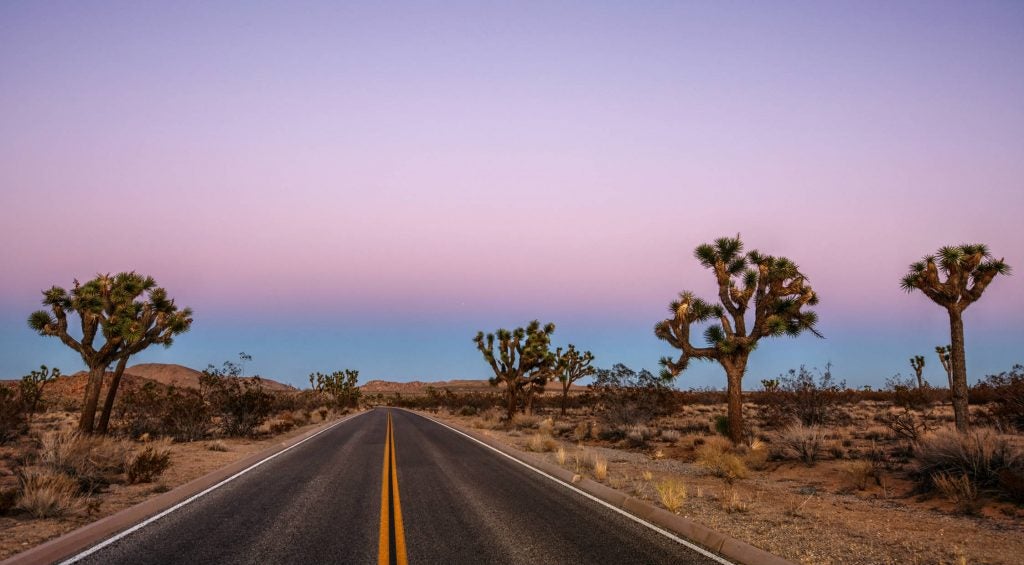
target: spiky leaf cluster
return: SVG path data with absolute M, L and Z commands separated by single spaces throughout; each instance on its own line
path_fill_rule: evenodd
M 557 349 L 555 355 L 555 373 L 558 380 L 564 384 L 569 385 L 585 377 L 590 376 L 596 373 L 596 368 L 591 365 L 595 358 L 592 352 L 588 351 L 580 352 L 573 344 L 569 344 L 565 352 L 560 348 Z
M 934 254 L 926 256 L 910 265 L 908 273 L 900 280 L 901 288 L 908 292 L 919 290 L 936 303 L 949 309 L 961 312 L 980 298 L 987 287 L 997 275 L 1011 275 L 1012 268 L 1002 259 L 993 259 L 988 247 L 983 244 L 962 244 L 942 247 Z
M 691 359 L 718 360 L 737 355 L 745 355 L 755 349 L 760 338 L 786 335 L 796 336 L 806 331 L 822 337 L 816 329 L 817 313 L 804 308 L 818 304 L 818 297 L 796 264 L 787 258 L 762 254 L 756 250 L 744 253 L 741 237 L 723 237 L 697 247 L 693 253 L 700 264 L 714 273 L 718 288 L 718 303 L 707 302 L 687 290 L 668 305 L 671 316 L 655 325 L 655 335 L 682 352 L 678 359 L 662 358 L 664 378 L 674 377 L 686 368 Z M 712 321 L 702 332 L 706 347 L 694 347 L 690 341 L 691 325 Z M 753 321 L 748 325 L 747 313 L 753 309 Z
M 96 362 L 108 364 L 119 357 L 136 353 L 151 345 L 158 344 L 168 347 L 173 343 L 174 336 L 188 331 L 192 322 L 192 312 L 190 308 L 179 309 L 163 288 L 157 286 L 154 278 L 131 272 L 124 272 L 114 275 L 102 274 L 83 284 L 76 280 L 70 292 L 58 286 L 43 291 L 42 304 L 50 309 L 33 312 L 28 319 L 29 326 L 43 336 L 54 336 L 80 354 L 90 367 Z M 69 334 L 69 314 L 78 314 L 82 338 L 76 339 Z M 98 343 L 97 338 L 102 338 L 102 344 Z

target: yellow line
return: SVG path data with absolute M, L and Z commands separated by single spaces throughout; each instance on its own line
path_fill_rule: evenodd
M 390 510 L 388 475 L 390 458 L 391 422 L 390 411 L 388 413 L 382 477 L 380 519 L 379 546 L 378 561 L 379 565 L 390 565 L 389 508 Z
M 394 510 L 396 553 L 396 561 L 397 565 L 407 565 L 406 546 L 405 541 L 403 520 L 401 510 L 397 472 L 397 467 L 396 450 L 394 438 L 394 425 L 389 426 L 390 437 L 392 482 L 394 494 Z

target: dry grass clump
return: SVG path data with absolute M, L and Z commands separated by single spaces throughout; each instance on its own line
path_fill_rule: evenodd
M 527 450 L 535 452 L 551 452 L 556 450 L 559 446 L 558 442 L 549 435 L 547 435 L 540 433 L 534 433 L 527 442 Z
M 103 436 L 88 436 L 73 432 L 56 432 L 43 435 L 38 458 L 39 464 L 64 473 L 77 480 L 83 491 L 89 491 L 103 487 L 113 482 L 125 469 L 126 460 L 131 448 L 128 442 Z
M 654 437 L 654 432 L 646 426 L 640 425 L 631 425 L 626 428 L 625 433 L 625 437 L 628 445 L 632 447 L 641 447 L 646 445 L 647 441 Z
M 671 512 L 676 513 L 680 510 L 687 496 L 687 489 L 682 480 L 676 477 L 667 477 L 655 484 L 655 490 L 657 493 L 659 502 L 667 509 Z
M 608 461 L 601 457 L 595 456 L 592 463 L 593 474 L 596 480 L 603 481 L 607 479 L 608 473 Z
M 823 451 L 825 434 L 822 428 L 818 426 L 806 426 L 802 424 L 795 424 L 782 431 L 779 436 L 778 442 L 782 449 L 782 455 L 791 458 L 797 458 L 809 466 L 813 465 Z
M 697 463 L 713 475 L 722 478 L 730 483 L 737 479 L 743 479 L 749 475 L 749 471 L 743 461 L 736 455 L 729 452 L 731 445 L 729 441 L 720 437 L 711 437 L 696 449 L 695 454 Z
M 152 482 L 171 466 L 171 451 L 169 447 L 169 442 L 154 442 L 147 444 L 139 451 L 128 456 L 125 466 L 125 470 L 129 484 Z
M 767 466 L 769 455 L 769 451 L 765 443 L 759 440 L 753 440 L 743 456 L 743 461 L 749 469 L 758 470 L 764 470 Z
M 1024 452 L 1007 436 L 992 428 L 977 427 L 962 435 L 952 428 L 940 429 L 924 437 L 913 451 L 917 461 L 916 472 L 924 489 L 940 489 L 936 479 L 944 477 L 943 482 L 968 480 L 976 489 L 1001 490 L 1012 496 L 1016 495 L 1008 486 L 1013 484 L 1011 479 L 1024 476 Z
M 841 467 L 841 472 L 845 483 L 857 490 L 865 490 L 869 485 L 871 481 L 876 479 L 877 475 L 877 471 L 874 465 L 869 461 L 854 461 L 847 463 Z
M 976 514 L 981 507 L 977 487 L 967 475 L 950 475 L 946 473 L 939 473 L 931 479 L 935 489 L 954 504 L 959 512 L 966 514 Z
M 666 430 L 661 430 L 659 436 L 661 440 L 666 442 L 670 444 L 674 444 L 678 442 L 681 436 L 680 432 L 676 430 L 672 429 L 664 429 Z
M 230 451 L 229 447 L 224 441 L 220 440 L 215 440 L 207 444 L 207 449 L 211 451 L 220 452 L 225 452 Z
M 541 417 L 531 414 L 515 414 L 511 422 L 512 427 L 519 429 L 537 429 L 541 421 Z
M 730 489 L 723 497 L 722 502 L 722 507 L 725 512 L 730 514 L 735 513 L 745 513 L 749 511 L 750 507 L 749 503 L 741 498 L 738 492 L 734 489 Z
M 50 468 L 37 466 L 22 469 L 19 474 L 19 486 L 20 494 L 17 499 L 16 506 L 37 518 L 59 517 L 78 509 L 81 501 L 78 496 L 79 485 L 76 480 L 64 473 Z
M 567 453 L 564 447 L 559 446 L 556 452 L 556 460 L 558 464 L 564 466 L 567 460 Z
M 573 433 L 573 437 L 577 442 L 581 442 L 591 437 L 591 427 L 589 422 L 585 421 L 580 421 L 576 426 Z

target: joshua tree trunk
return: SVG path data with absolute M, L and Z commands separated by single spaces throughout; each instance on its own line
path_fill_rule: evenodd
M 106 434 L 108 430 L 108 426 L 115 399 L 119 384 L 123 374 L 128 360 L 128 356 L 122 356 L 118 363 L 109 385 L 103 409 L 97 429 L 98 433 L 102 434 Z
M 745 371 L 747 360 L 745 356 L 743 358 L 727 361 L 723 360 L 723 365 L 727 374 L 728 428 L 730 440 L 736 444 L 740 443 L 743 438 L 742 393 L 742 381 Z
M 89 434 L 93 433 L 94 427 L 95 414 L 97 407 L 100 390 L 105 373 L 106 365 L 102 364 L 91 368 L 86 388 L 83 408 L 79 424 L 79 430 L 84 433 Z
M 962 433 L 967 431 L 969 426 L 967 379 L 965 358 L 964 335 L 962 312 L 955 308 L 949 308 L 951 340 L 951 362 L 950 379 L 952 403 L 954 411 L 956 429 Z
M 563 382 L 562 385 L 561 411 L 561 416 L 565 416 L 567 407 L 567 401 L 570 385 L 571 387 L 571 382 Z
M 514 384 L 507 384 L 507 389 L 506 394 L 508 402 L 507 407 L 507 418 L 509 423 L 512 423 L 517 407 L 517 397 Z

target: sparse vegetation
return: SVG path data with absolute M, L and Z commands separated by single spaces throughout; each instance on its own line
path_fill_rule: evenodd
M 129 484 L 151 482 L 162 474 L 171 464 L 171 456 L 169 447 L 165 444 L 149 442 L 142 449 L 130 455 L 126 461 L 125 470 Z
M 799 422 L 780 432 L 778 440 L 784 456 L 796 458 L 811 467 L 820 456 L 824 447 L 824 430 L 818 426 L 807 426 Z
M 495 374 L 490 382 L 494 386 L 504 384 L 508 421 L 512 420 L 521 401 L 524 411 L 528 411 L 533 395 L 537 392 L 541 392 L 554 370 L 555 356 L 550 350 L 550 337 L 556 328 L 552 322 L 542 326 L 538 320 L 532 320 L 525 329 L 521 327 L 513 330 L 499 329 L 494 333 L 478 332 L 473 341 Z
M 668 510 L 673 513 L 678 513 L 681 509 L 684 502 L 687 496 L 687 489 L 685 483 L 680 479 L 676 477 L 667 477 L 655 483 L 655 490 L 658 496 L 658 501 Z

